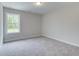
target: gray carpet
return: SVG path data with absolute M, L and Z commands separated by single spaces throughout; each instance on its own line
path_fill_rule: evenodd
M 35 38 L 31 39 L 23 40 L 12 42 L 6 43 L 1 47 L 0 48 L 0 55 L 5 56 L 79 56 L 79 47 L 72 46 L 58 41 L 51 39 L 50 39 L 43 37 L 38 37 L 40 38 Z

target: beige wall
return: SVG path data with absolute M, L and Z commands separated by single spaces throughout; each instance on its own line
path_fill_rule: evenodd
M 50 38 L 65 42 L 71 44 L 79 46 L 79 7 L 77 6 L 73 6 L 75 7 L 61 7 L 60 9 L 53 12 L 53 11 L 43 16 L 42 21 L 42 35 L 46 36 Z
M 8 41 L 22 39 L 27 38 L 40 36 L 40 31 L 41 33 L 40 27 L 40 23 L 41 25 L 40 20 L 41 16 L 38 14 L 31 13 L 18 10 L 16 10 L 8 8 L 5 8 L 3 9 L 4 13 L 4 25 L 5 23 L 4 28 L 5 28 L 4 33 L 4 37 L 5 37 L 4 41 Z M 5 33 L 6 29 L 5 27 L 6 25 L 6 21 L 5 16 L 6 18 L 5 14 L 8 13 L 15 13 L 20 14 L 20 24 L 21 32 L 20 33 L 10 34 L 6 34 L 6 31 Z
M 71 44 L 78 46 L 79 46 L 79 7 L 77 6 L 71 7 L 67 7 L 67 6 L 65 7 L 59 7 L 59 11 L 58 9 L 53 12 L 53 11 L 49 13 L 42 16 L 42 20 L 41 17 L 41 16 L 36 14 L 24 12 L 22 11 L 16 10 L 5 8 L 4 9 L 4 15 L 5 17 L 5 13 L 8 12 L 15 13 L 19 13 L 21 16 L 21 33 L 17 34 L 11 34 L 11 35 L 4 33 L 6 35 L 4 35 L 6 39 L 3 41 L 8 41 L 12 40 L 16 39 L 14 40 L 18 39 L 17 40 L 22 38 L 26 38 L 40 36 L 40 34 L 41 32 L 41 35 L 46 36 L 50 38 L 65 42 Z M 6 20 L 4 16 L 4 22 L 5 24 L 5 20 Z

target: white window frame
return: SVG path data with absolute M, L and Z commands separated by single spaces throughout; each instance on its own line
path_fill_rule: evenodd
M 13 34 L 20 33 L 20 14 L 14 13 L 6 13 L 6 33 L 9 34 Z M 18 21 L 19 25 L 19 31 L 17 32 L 8 32 L 8 15 L 11 15 L 9 14 L 14 15 L 18 15 L 19 17 L 19 23 Z

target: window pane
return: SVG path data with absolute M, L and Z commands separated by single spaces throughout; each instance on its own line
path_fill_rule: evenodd
M 20 32 L 20 16 L 16 14 L 7 14 L 7 20 L 8 18 L 7 23 L 7 32 L 9 33 L 13 33 Z

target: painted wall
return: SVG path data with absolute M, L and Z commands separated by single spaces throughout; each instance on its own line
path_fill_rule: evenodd
M 0 2 L 0 45 L 2 45 L 3 41 L 3 7 Z
M 31 13 L 27 12 L 25 12 L 17 10 L 6 8 L 4 8 L 3 12 L 4 10 L 4 28 L 5 28 L 6 23 L 5 20 L 6 22 L 5 15 L 7 12 L 13 13 L 17 13 L 21 15 L 21 33 L 15 34 L 6 34 L 4 29 L 4 32 L 4 38 L 5 36 L 4 41 L 19 40 L 17 39 L 28 38 L 33 37 L 40 36 L 40 34 L 41 32 L 41 35 L 46 36 L 50 38 L 65 42 L 71 44 L 78 46 L 79 46 L 79 8 L 78 6 L 74 7 L 76 6 L 71 7 L 69 6 L 70 7 L 64 6 L 66 7 L 58 7 L 60 8 L 56 10 L 42 16 L 42 20 L 41 17 L 41 15 Z
M 42 17 L 42 35 L 45 36 L 49 37 L 50 38 L 65 42 L 71 44 L 79 46 L 79 6 L 72 6 L 74 7 L 68 6 L 70 7 L 64 6 L 66 7 L 60 7 L 62 8 L 58 7 L 61 9 L 55 10 L 53 13 L 53 11 L 47 14 Z
M 40 20 L 41 16 L 38 14 L 31 13 L 18 10 L 16 10 L 8 8 L 5 8 L 3 9 L 4 13 L 4 29 L 6 25 L 6 20 L 5 16 L 6 18 L 6 13 L 15 13 L 20 14 L 20 27 L 21 25 L 20 29 L 21 27 L 21 32 L 20 33 L 8 34 L 5 32 L 6 30 L 5 28 L 4 33 L 4 42 L 7 41 L 15 40 L 27 38 L 40 36 L 40 30 L 41 32 L 40 27 L 40 23 L 41 25 Z

